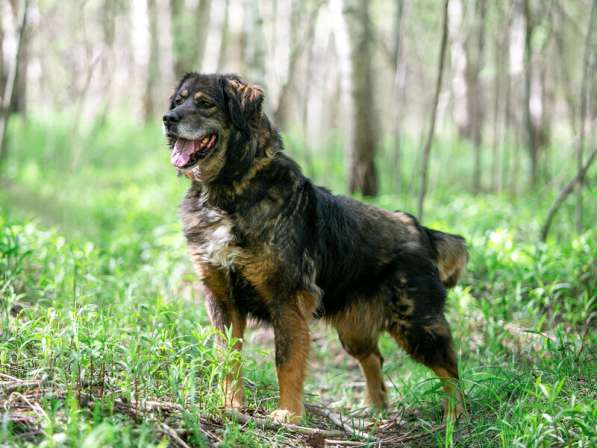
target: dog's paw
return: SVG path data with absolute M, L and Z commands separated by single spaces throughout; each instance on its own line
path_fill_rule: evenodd
M 245 407 L 244 406 L 244 400 L 241 398 L 234 398 L 228 402 L 226 407 L 230 409 L 236 410 L 240 410 Z
M 466 411 L 461 402 L 459 400 L 455 403 L 449 400 L 445 400 L 444 405 L 444 415 L 443 422 L 446 424 L 452 423 L 456 423 L 460 418 L 466 415 Z
M 299 423 L 301 419 L 300 415 L 298 415 L 291 411 L 286 409 L 278 409 L 269 414 L 269 418 L 278 423 L 288 423 L 295 424 Z

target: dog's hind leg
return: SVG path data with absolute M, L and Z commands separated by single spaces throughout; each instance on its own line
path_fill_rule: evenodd
M 360 367 L 366 380 L 366 391 L 365 400 L 366 404 L 378 409 L 384 409 L 387 404 L 387 392 L 382 373 L 383 359 L 378 347 L 379 329 L 379 321 L 365 318 L 366 322 L 359 321 L 367 314 L 361 314 L 356 312 L 350 312 L 341 319 L 335 319 L 334 322 L 341 344 L 346 351 L 359 362 Z

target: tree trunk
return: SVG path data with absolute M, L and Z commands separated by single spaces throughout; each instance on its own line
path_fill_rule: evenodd
M 293 0 L 291 4 L 290 23 L 290 48 L 288 62 L 287 76 L 285 81 L 281 87 L 277 106 L 273 114 L 274 120 L 277 126 L 284 130 L 288 130 L 288 126 L 289 119 L 291 94 L 297 69 L 297 63 L 304 47 L 302 40 L 298 38 L 299 34 L 300 22 L 304 3 L 299 0 Z
M 185 16 L 182 12 L 186 12 L 184 6 L 185 0 L 170 0 L 169 4 L 170 16 L 170 23 L 172 38 L 172 51 L 173 69 L 176 80 L 180 79 L 186 71 L 189 71 L 188 57 L 186 54 L 188 51 L 187 45 L 188 37 L 185 32 L 184 22 Z
M 558 25 L 554 31 L 557 52 L 557 56 L 562 59 L 557 61 L 556 65 L 559 67 L 562 87 L 566 101 L 570 123 L 571 131 L 572 135 L 577 135 L 576 107 L 576 101 L 575 94 L 573 90 L 573 85 L 570 74 L 568 62 L 566 59 L 566 46 L 564 40 L 564 20 L 561 16 L 560 12 Z
M 393 85 L 394 95 L 395 100 L 393 129 L 394 139 L 394 144 L 393 159 L 394 157 L 395 182 L 397 193 L 400 193 L 401 185 L 401 120 L 402 99 L 403 101 L 402 93 L 404 88 L 403 83 L 403 75 L 404 64 L 402 61 L 401 46 L 402 48 L 402 20 L 404 8 L 404 0 L 396 0 L 395 8 L 394 27 L 394 45 L 393 64 L 395 69 Z
M 209 29 L 211 8 L 212 0 L 201 0 L 197 8 L 195 16 L 195 25 L 192 30 L 192 47 L 195 51 L 191 55 L 192 68 L 200 72 L 202 68 L 208 34 L 207 30 Z
M 200 71 L 201 69 L 208 33 L 211 8 L 211 0 L 198 0 L 193 9 L 189 10 L 189 5 L 185 4 L 185 0 L 170 0 L 170 16 L 173 52 L 173 66 L 175 77 L 179 80 L 186 72 L 193 71 Z
M 243 71 L 245 76 L 253 83 L 259 84 L 265 86 L 265 42 L 263 34 L 263 20 L 260 14 L 259 7 L 259 3 L 252 0 L 244 0 L 243 7 L 244 11 L 243 15 L 244 19 L 243 28 L 243 44 L 242 48 L 243 58 Z
M 351 193 L 359 192 L 366 196 L 375 196 L 378 192 L 378 182 L 375 164 L 375 156 L 378 144 L 378 131 L 379 121 L 375 104 L 375 91 L 373 84 L 373 76 L 372 57 L 373 47 L 372 43 L 373 35 L 369 13 L 369 0 L 347 0 L 345 4 L 345 15 L 349 31 L 351 49 L 353 126 L 349 165 L 349 189 Z
M 6 77 L 5 79 L 4 55 L 3 44 L 4 46 L 4 27 L 1 19 L 0 21 L 0 92 L 4 93 Z M 3 6 L 0 6 L 0 18 L 3 12 Z
M 225 0 L 224 13 L 223 23 L 221 33 L 221 40 L 218 58 L 217 67 L 217 71 L 222 71 L 226 64 L 229 34 L 229 0 Z
M 500 175 L 501 171 L 500 154 L 500 107 L 502 103 L 501 99 L 505 65 L 504 56 L 507 40 L 505 39 L 506 31 L 501 31 L 506 29 L 505 23 L 506 21 L 501 15 L 500 7 L 498 4 L 497 9 L 499 16 L 497 20 L 497 27 L 494 38 L 494 61 L 495 65 L 494 86 L 493 121 L 493 134 L 492 151 L 491 174 L 491 187 L 492 191 L 497 192 L 501 190 L 501 182 Z
M 533 34 L 535 26 L 531 9 L 530 0 L 523 0 L 523 12 L 525 24 L 525 28 L 524 75 L 525 79 L 524 98 L 524 107 L 523 107 L 525 119 L 526 143 L 531 166 L 530 179 L 530 186 L 535 187 L 537 183 L 538 169 L 539 143 L 537 137 L 537 130 L 533 119 L 531 107 L 533 80 L 533 51 L 532 44 Z
M 470 138 L 470 119 L 467 104 L 467 91 L 468 87 L 467 80 L 468 55 L 466 49 L 464 28 L 465 5 L 463 0 L 454 0 L 450 2 L 449 19 L 452 24 L 449 35 L 450 43 L 451 71 L 452 117 L 460 138 Z
M 417 213 L 419 221 L 423 222 L 424 202 L 426 194 L 427 186 L 428 169 L 430 152 L 435 129 L 437 110 L 442 84 L 448 33 L 449 27 L 449 17 L 448 12 L 449 4 L 449 0 L 444 0 L 442 34 L 439 55 L 437 78 L 431 113 L 429 130 L 423 152 L 421 174 L 421 181 L 418 202 Z
M 483 63 L 485 39 L 485 30 L 486 0 L 476 0 L 475 5 L 474 30 L 473 39 L 469 39 L 469 55 L 467 59 L 467 105 L 469 120 L 469 128 L 470 136 L 473 142 L 474 150 L 473 192 L 478 194 L 481 190 L 482 143 L 482 134 L 484 118 L 484 111 L 483 90 L 481 85 L 480 74 L 483 67 Z
M 155 116 L 156 111 L 154 99 L 154 93 L 156 89 L 159 78 L 159 45 L 157 9 L 156 0 L 147 0 L 147 9 L 149 28 L 149 57 L 147 69 L 147 75 L 143 103 L 143 108 L 144 118 L 146 122 L 152 120 Z
M 306 20 L 306 29 L 302 36 L 300 32 L 302 17 L 304 13 L 305 3 L 299 0 L 294 0 L 292 3 L 290 26 L 290 42 L 291 46 L 289 54 L 288 63 L 287 77 L 281 88 L 277 107 L 273 114 L 276 125 L 282 129 L 287 131 L 290 118 L 290 113 L 291 93 L 294 86 L 296 75 L 298 71 L 297 65 L 306 47 L 312 48 L 312 43 L 315 31 L 318 13 L 323 2 L 321 1 L 315 5 Z
M 18 73 L 20 66 L 20 60 L 22 56 L 23 42 L 26 31 L 28 8 L 28 0 L 21 0 L 19 3 L 19 16 L 16 40 L 16 48 L 15 57 L 12 65 L 9 70 L 0 106 L 0 166 L 3 165 L 8 156 L 7 139 L 7 132 L 8 124 L 11 112 L 11 105 L 13 101 L 16 83 L 18 78 Z
M 586 35 L 582 78 L 580 92 L 580 110 L 579 114 L 580 122 L 579 140 L 577 148 L 577 171 L 580 172 L 583 166 L 583 157 L 585 138 L 585 128 L 586 122 L 589 91 L 588 85 L 589 81 L 589 72 L 591 64 L 591 57 L 594 53 L 592 37 L 593 31 L 595 24 L 595 17 L 597 6 L 597 0 L 593 0 Z M 583 224 L 583 200 L 582 196 L 583 180 L 583 176 L 579 176 L 576 185 L 576 228 L 578 233 L 582 232 Z
M 24 114 L 26 113 L 27 83 L 27 77 L 29 62 L 29 52 L 28 48 L 29 36 L 29 29 L 26 27 L 23 32 L 20 45 L 20 50 L 19 65 L 12 98 L 10 108 L 11 113 Z M 21 5 L 18 0 L 11 0 L 10 2 L 12 6 L 14 21 L 18 23 Z

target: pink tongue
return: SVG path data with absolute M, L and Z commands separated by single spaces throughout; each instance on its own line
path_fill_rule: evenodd
M 196 150 L 196 145 L 194 141 L 179 138 L 175 143 L 174 147 L 171 154 L 171 162 L 176 168 L 181 168 L 187 164 L 193 154 Z

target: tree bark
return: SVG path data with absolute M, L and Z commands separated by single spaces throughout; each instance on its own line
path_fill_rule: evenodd
M 577 170 L 580 170 L 583 165 L 583 157 L 585 138 L 585 128 L 586 122 L 589 91 L 588 85 L 589 81 L 589 72 L 591 64 L 591 57 L 594 53 L 592 37 L 597 6 L 597 0 L 593 0 L 586 35 L 583 65 L 583 71 L 580 92 L 580 108 L 579 115 L 580 121 L 579 140 L 577 148 Z M 583 224 L 583 199 L 582 195 L 583 179 L 581 176 L 577 181 L 576 190 L 576 210 L 575 212 L 577 232 L 582 232 Z
M 442 34 L 439 55 L 437 78 L 433 100 L 429 129 L 423 152 L 421 172 L 421 179 L 417 210 L 417 214 L 419 221 L 423 222 L 424 204 L 427 188 L 427 184 L 429 160 L 431 149 L 435 128 L 439 98 L 442 86 L 448 32 L 449 28 L 449 20 L 448 9 L 450 0 L 444 0 Z
M 394 58 L 393 63 L 395 70 L 393 84 L 394 96 L 395 100 L 393 129 L 394 139 L 394 149 L 393 153 L 394 159 L 395 183 L 398 194 L 401 188 L 401 121 L 402 117 L 401 113 L 403 96 L 402 98 L 403 85 L 401 81 L 403 77 L 403 69 L 404 65 L 402 61 L 402 19 L 404 11 L 404 0 L 396 0 L 395 8 L 394 27 Z
M 7 137 L 7 132 L 8 124 L 11 112 L 11 106 L 14 97 L 15 87 L 18 77 L 18 71 L 20 67 L 20 60 L 22 56 L 23 41 L 26 31 L 28 8 L 28 0 L 21 0 L 19 3 L 19 25 L 17 31 L 16 48 L 15 57 L 12 65 L 9 70 L 3 93 L 2 100 L 0 107 L 0 166 L 3 165 L 8 156 Z
M 378 182 L 375 164 L 375 156 L 378 144 L 378 131 L 379 121 L 375 104 L 375 90 L 373 89 L 372 44 L 373 35 L 369 13 L 369 0 L 346 0 L 344 14 L 348 25 L 351 50 L 351 68 L 353 120 L 352 127 L 352 136 L 350 148 L 349 173 L 349 189 L 351 193 L 359 192 L 365 196 L 375 196 L 378 192 Z
M 494 38 L 494 57 L 495 64 L 494 87 L 493 118 L 493 133 L 492 152 L 491 175 L 491 189 L 495 192 L 499 191 L 500 187 L 500 140 L 499 123 L 502 88 L 504 61 L 504 32 L 500 33 L 501 29 L 505 29 L 503 21 L 498 4 L 497 11 L 500 16 L 497 21 L 497 27 Z
M 523 12 L 525 24 L 525 29 L 524 74 L 525 79 L 524 90 L 524 107 L 523 107 L 525 119 L 526 143 L 531 165 L 530 180 L 530 186 L 535 187 L 537 183 L 538 169 L 539 144 L 537 136 L 537 130 L 533 118 L 531 108 L 531 103 L 533 76 L 533 51 L 532 42 L 535 26 L 530 3 L 531 0 L 523 0 Z
M 211 8 L 212 0 L 201 0 L 197 8 L 195 18 L 195 25 L 192 30 L 192 46 L 195 50 L 192 54 L 191 59 L 194 69 L 200 72 L 202 68 L 206 45 L 210 20 Z
M 482 135 L 484 119 L 484 111 L 483 90 L 481 84 L 480 73 L 483 67 L 484 59 L 486 0 L 476 0 L 475 5 L 474 32 L 474 38 L 470 42 L 469 56 L 467 59 L 467 79 L 468 83 L 467 94 L 467 104 L 469 120 L 470 132 L 474 147 L 473 193 L 478 194 L 481 190 L 482 145 Z
M 217 71 L 222 71 L 225 65 L 226 64 L 229 34 L 229 0 L 225 0 L 224 12 L 224 16 L 222 28 L 221 33 L 221 40 L 218 58 L 217 67 Z
M 147 122 L 153 119 L 156 111 L 154 99 L 154 93 L 156 89 L 159 78 L 159 54 L 158 23 L 156 0 L 147 0 L 147 10 L 149 26 L 149 56 L 143 104 L 144 119 Z
M 259 9 L 259 3 L 252 0 L 244 0 L 243 6 L 244 12 L 243 34 L 242 38 L 243 42 L 242 48 L 243 58 L 243 71 L 247 78 L 253 83 L 259 84 L 265 86 L 265 42 L 263 34 L 263 21 Z
M 468 90 L 467 75 L 467 67 L 470 65 L 468 60 L 469 56 L 467 49 L 465 34 L 465 4 L 463 0 L 452 0 L 450 4 L 449 19 L 452 25 L 449 33 L 450 45 L 451 71 L 452 117 L 460 138 L 470 139 L 470 118 L 467 105 Z
M 200 71 L 201 69 L 208 33 L 211 8 L 211 0 L 199 0 L 192 10 L 189 10 L 184 0 L 170 0 L 170 16 L 173 52 L 173 67 L 176 79 L 180 79 L 185 73 L 191 71 Z
M 299 0 L 292 1 L 290 26 L 291 46 L 288 62 L 287 78 L 281 87 L 278 103 L 273 115 L 276 125 L 282 129 L 287 130 L 290 117 L 290 105 L 291 95 L 298 69 L 297 64 L 306 47 L 311 47 L 311 42 L 313 39 L 318 12 L 323 2 L 319 2 L 312 10 L 307 19 L 305 35 L 301 36 L 299 30 L 301 28 L 301 18 L 304 12 L 303 10 L 305 3 Z
M 20 48 L 19 67 L 18 67 L 14 89 L 14 93 L 12 97 L 10 108 L 11 113 L 24 114 L 26 113 L 27 97 L 27 77 L 29 62 L 29 52 L 28 48 L 29 36 L 29 29 L 26 27 L 21 38 Z M 18 24 L 21 4 L 19 0 L 9 0 L 12 6 L 14 19 Z
M 0 21 L 0 92 L 4 93 L 6 79 L 5 78 L 4 55 L 3 45 L 4 39 L 4 27 L 1 19 Z M 0 18 L 3 12 L 3 6 L 0 6 Z

